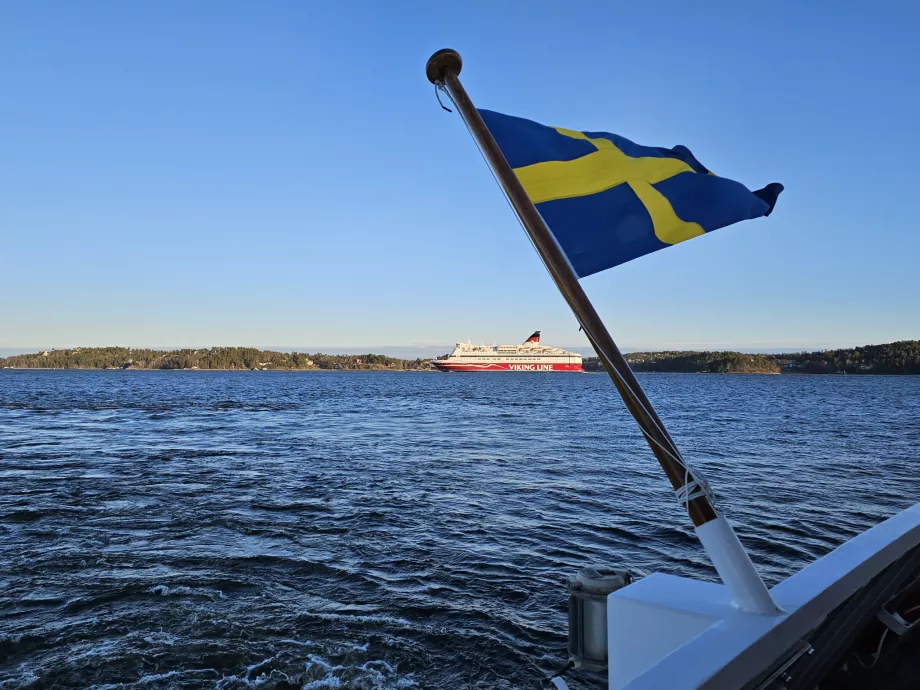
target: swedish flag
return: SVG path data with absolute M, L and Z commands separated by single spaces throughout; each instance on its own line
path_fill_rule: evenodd
M 579 277 L 584 277 L 669 246 L 740 221 L 769 215 L 783 186 L 775 182 L 753 193 L 739 182 L 715 176 L 698 161 L 686 147 L 663 148 L 640 146 L 621 136 L 603 132 L 582 132 L 545 126 L 532 121 L 485 110 L 478 111 L 530 197 L 565 252 Z

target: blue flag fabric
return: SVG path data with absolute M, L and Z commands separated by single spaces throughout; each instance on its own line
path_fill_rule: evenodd
M 545 126 L 532 121 L 487 110 L 478 111 L 530 197 L 565 252 L 579 277 L 584 277 L 691 238 L 748 219 L 769 215 L 783 186 L 775 182 L 754 193 L 739 182 L 717 176 L 704 167 L 686 147 L 663 148 L 640 146 L 621 136 L 604 132 L 582 132 Z

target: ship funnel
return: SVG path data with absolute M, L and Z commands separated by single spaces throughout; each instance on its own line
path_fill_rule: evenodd
M 539 343 L 540 339 L 541 331 L 537 330 L 531 336 L 530 335 L 524 343 Z

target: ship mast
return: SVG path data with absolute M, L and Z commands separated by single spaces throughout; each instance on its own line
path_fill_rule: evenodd
M 570 307 L 612 380 L 629 411 L 635 419 L 672 486 L 680 503 L 684 506 L 706 551 L 737 605 L 744 610 L 766 614 L 776 613 L 778 608 L 729 523 L 716 512 L 707 483 L 684 459 L 581 286 L 571 264 L 505 158 L 459 80 L 462 62 L 458 53 L 447 48 L 433 54 L 426 65 L 426 75 L 436 88 L 445 91 L 450 97 L 558 289 Z

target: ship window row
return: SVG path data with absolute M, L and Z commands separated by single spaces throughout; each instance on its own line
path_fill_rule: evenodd
M 548 356 L 539 357 L 529 356 L 504 356 L 500 359 L 507 360 L 535 360 L 537 361 L 549 359 L 576 359 L 575 357 L 560 355 L 552 355 Z M 485 359 L 494 358 L 496 357 L 491 357 L 479 355 L 467 356 L 461 355 L 455 357 L 458 359 Z

